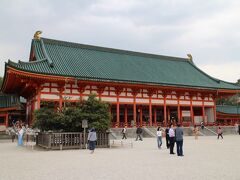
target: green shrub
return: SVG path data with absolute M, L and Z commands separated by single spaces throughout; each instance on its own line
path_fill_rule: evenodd
M 105 132 L 110 126 L 110 121 L 109 104 L 105 103 L 98 100 L 95 95 L 90 95 L 88 100 L 80 102 L 74 107 L 64 107 L 62 112 L 57 112 L 50 108 L 45 107 L 35 111 L 34 114 L 34 126 L 42 130 L 42 131 L 46 131 L 51 130 L 56 131 L 75 132 L 82 131 L 82 120 L 86 119 L 88 122 L 89 128 L 94 127 L 98 131 Z

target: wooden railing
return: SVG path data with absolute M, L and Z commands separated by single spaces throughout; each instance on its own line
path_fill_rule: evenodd
M 49 149 L 85 149 L 86 147 L 88 133 L 86 133 L 85 142 L 84 139 L 84 134 L 79 132 L 65 132 L 63 133 L 39 133 L 37 137 L 37 141 L 36 144 L 41 147 Z M 109 147 L 109 138 L 108 133 L 97 133 L 97 140 L 96 147 L 99 148 L 105 148 Z

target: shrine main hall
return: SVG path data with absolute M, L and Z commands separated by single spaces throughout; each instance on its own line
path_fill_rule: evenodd
M 31 46 L 29 60 L 28 62 L 19 61 L 18 63 L 9 60 L 5 65 L 5 72 L 3 84 L 1 90 L 7 94 L 16 94 L 26 99 L 26 118 L 29 125 L 34 121 L 33 112 L 41 107 L 48 102 L 57 110 L 63 108 L 66 102 L 71 103 L 73 105 L 77 102 L 88 98 L 89 94 L 95 94 L 100 100 L 110 104 L 109 109 L 112 120 L 112 127 L 135 126 L 156 126 L 160 125 L 165 126 L 172 122 L 178 122 L 185 126 L 199 124 L 202 120 L 207 125 L 213 125 L 216 121 L 216 97 L 228 97 L 240 92 L 240 87 L 235 84 L 217 79 L 205 73 L 194 64 L 191 55 L 186 58 L 175 57 L 159 55 L 116 49 L 87 45 L 44 38 L 36 35 L 32 41 Z

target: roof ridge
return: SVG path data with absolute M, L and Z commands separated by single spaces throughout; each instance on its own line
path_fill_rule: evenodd
M 48 60 L 45 58 L 43 59 L 42 59 L 35 61 L 29 61 L 31 62 L 27 61 L 24 61 L 18 60 L 18 63 L 21 64 L 34 64 L 46 61 Z
M 66 46 L 71 47 L 88 49 L 93 50 L 102 51 L 106 52 L 123 54 L 135 56 L 139 56 L 153 58 L 157 59 L 162 58 L 164 58 L 164 60 L 183 61 L 185 62 L 188 61 L 190 60 L 187 58 L 176 57 L 163 55 L 154 54 L 141 52 L 125 50 L 112 48 L 98 46 L 92 45 L 83 44 L 72 42 L 65 41 L 52 39 L 44 38 L 40 38 L 44 41 L 43 42 L 49 43 Z

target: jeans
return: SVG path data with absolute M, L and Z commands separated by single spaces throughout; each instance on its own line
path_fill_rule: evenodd
M 142 138 L 140 134 L 137 134 L 136 140 L 137 142 L 138 138 L 142 141 Z
M 18 146 L 23 146 L 23 135 L 18 135 Z
M 170 144 L 170 154 L 174 154 L 174 152 L 172 151 L 174 151 L 175 137 L 171 137 L 169 138 Z
M 179 141 L 176 141 L 177 147 L 177 154 L 178 156 L 182 156 L 183 154 L 183 148 L 182 150 L 183 144 L 183 140 Z
M 89 150 L 94 150 L 96 146 L 96 141 L 89 141 Z
M 160 136 L 158 136 L 157 139 L 158 148 L 161 148 L 162 142 L 162 137 Z

